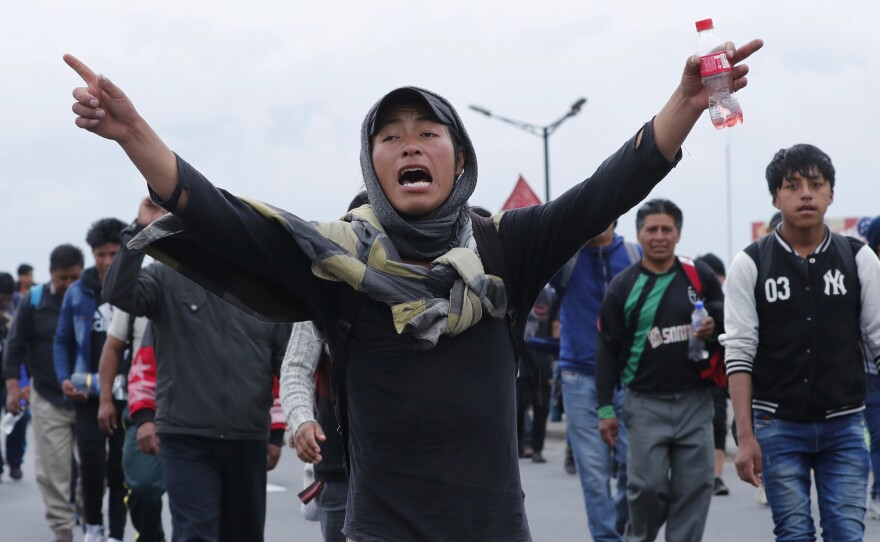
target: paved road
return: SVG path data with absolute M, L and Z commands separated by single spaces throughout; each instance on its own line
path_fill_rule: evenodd
M 534 539 L 538 542 L 589 540 L 580 488 L 577 478 L 566 474 L 562 468 L 563 446 L 558 425 L 551 428 L 545 455 L 549 462 L 545 464 L 535 464 L 528 460 L 520 462 L 529 520 Z M 736 480 L 732 464 L 727 464 L 725 478 L 731 490 L 731 496 L 713 498 L 705 540 L 713 542 L 772 541 L 772 523 L 768 508 L 755 502 L 753 488 Z M 305 521 L 299 513 L 296 495 L 302 484 L 302 465 L 290 449 L 285 449 L 279 468 L 269 474 L 270 491 L 268 495 L 266 541 L 271 542 L 321 541 L 319 524 Z M 43 520 L 42 502 L 35 482 L 32 466 L 32 454 L 28 454 L 23 481 L 12 483 L 5 474 L 0 487 L 0 539 L 4 542 L 48 542 L 52 538 Z M 880 540 L 880 521 L 869 521 L 865 540 Z M 127 529 L 125 542 L 134 542 L 133 530 Z M 170 533 L 170 521 L 166 514 L 166 529 Z M 79 532 L 75 539 L 82 540 Z

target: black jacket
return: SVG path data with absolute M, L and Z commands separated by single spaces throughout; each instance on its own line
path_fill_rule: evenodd
M 142 268 L 143 254 L 125 248 L 125 244 L 133 235 L 134 229 L 123 232 L 123 247 L 117 255 L 104 283 L 104 295 L 109 302 L 130 314 L 149 317 L 154 327 L 157 364 L 156 418 L 157 432 L 241 440 L 265 439 L 269 436 L 273 380 L 278 374 L 291 330 L 289 324 L 264 324 L 238 311 L 162 264 L 153 264 Z
M 52 291 L 50 283 L 42 285 L 43 293 L 37 306 L 32 306 L 30 294 L 23 297 L 18 307 L 10 329 L 3 357 L 3 379 L 19 378 L 20 374 L 20 363 L 24 361 L 34 387 L 39 395 L 57 407 L 72 408 L 71 404 L 64 397 L 57 381 L 53 353 L 53 344 L 63 296 Z
M 866 341 L 869 351 L 880 352 L 880 323 L 876 317 L 880 308 L 880 265 L 875 254 L 860 241 L 829 234 L 813 255 L 803 258 L 796 254 L 777 232 L 750 246 L 733 259 L 728 278 L 727 334 L 722 338 L 725 346 L 728 375 L 747 371 L 752 375 L 753 408 L 769 411 L 781 418 L 796 421 L 818 421 L 863 409 L 865 397 L 865 362 L 861 342 Z

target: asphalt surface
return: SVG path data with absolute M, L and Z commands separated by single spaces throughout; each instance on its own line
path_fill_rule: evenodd
M 565 473 L 563 467 L 564 446 L 562 424 L 551 424 L 544 455 L 549 462 L 537 465 L 526 459 L 521 461 L 521 472 L 526 499 L 526 506 L 533 537 L 536 542 L 549 542 L 590 539 L 580 486 L 577 477 Z M 732 463 L 727 461 L 724 478 L 730 489 L 730 496 L 713 497 L 704 541 L 721 542 L 761 541 L 772 540 L 772 521 L 769 508 L 756 502 L 754 488 L 737 480 Z M 285 448 L 279 466 L 269 474 L 268 480 L 266 540 L 270 542 L 321 541 L 320 529 L 318 523 L 305 521 L 300 514 L 296 493 L 302 488 L 302 465 L 291 449 Z M 32 466 L 33 456 L 29 450 L 24 467 L 24 479 L 16 482 L 10 480 L 6 471 L 0 483 L 0 542 L 49 542 L 53 538 L 43 519 L 43 509 Z M 880 521 L 867 520 L 866 541 L 880 541 Z M 124 541 L 136 541 L 134 530 L 127 528 Z M 170 519 L 166 509 L 165 520 L 166 532 L 170 533 Z M 76 532 L 75 540 L 82 541 L 82 532 Z M 814 507 L 814 515 L 818 524 L 818 514 Z

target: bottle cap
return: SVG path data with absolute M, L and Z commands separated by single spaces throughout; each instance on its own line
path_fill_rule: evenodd
M 708 18 L 703 20 L 698 21 L 695 23 L 697 32 L 701 32 L 707 30 L 713 29 L 714 25 L 712 19 Z
M 694 307 L 697 309 L 704 308 L 704 304 L 702 300 L 696 300 L 694 303 Z

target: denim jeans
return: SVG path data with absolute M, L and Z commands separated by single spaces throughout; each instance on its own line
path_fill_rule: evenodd
M 23 461 L 27 445 L 26 438 L 26 431 L 31 418 L 30 410 L 25 410 L 23 415 L 16 423 L 12 431 L 9 435 L 4 435 L 7 455 L 6 462 L 11 468 L 16 468 L 20 467 Z M 0 472 L 3 472 L 3 456 L 0 452 Z
M 754 410 L 754 431 L 762 452 L 763 479 L 767 497 L 773 516 L 777 541 L 815 540 L 816 532 L 811 513 L 810 493 L 811 469 L 814 474 L 819 503 L 820 521 L 823 539 L 828 542 L 862 540 L 865 532 L 866 498 L 865 490 L 868 477 L 869 459 L 864 439 L 865 418 L 862 412 L 838 417 L 821 422 L 800 423 L 779 419 L 766 411 Z
M 871 497 L 874 498 L 880 497 L 880 376 L 874 374 L 869 375 L 868 390 L 866 401 L 866 406 L 865 417 L 870 436 L 870 455 L 872 467 L 874 474 L 874 481 L 871 490 Z
M 626 471 L 627 433 L 620 417 L 623 410 L 624 391 L 620 389 L 615 396 L 615 407 L 620 425 L 619 437 L 615 449 L 618 464 L 617 491 L 613 498 L 610 491 L 612 463 L 612 450 L 601 439 L 598 427 L 597 402 L 595 377 L 565 370 L 561 372 L 562 386 L 562 395 L 567 423 L 567 435 L 571 445 L 583 492 L 590 534 L 596 542 L 623 541 L 623 537 L 617 533 L 616 526 L 625 525 L 628 520 L 626 493 L 627 478 Z

